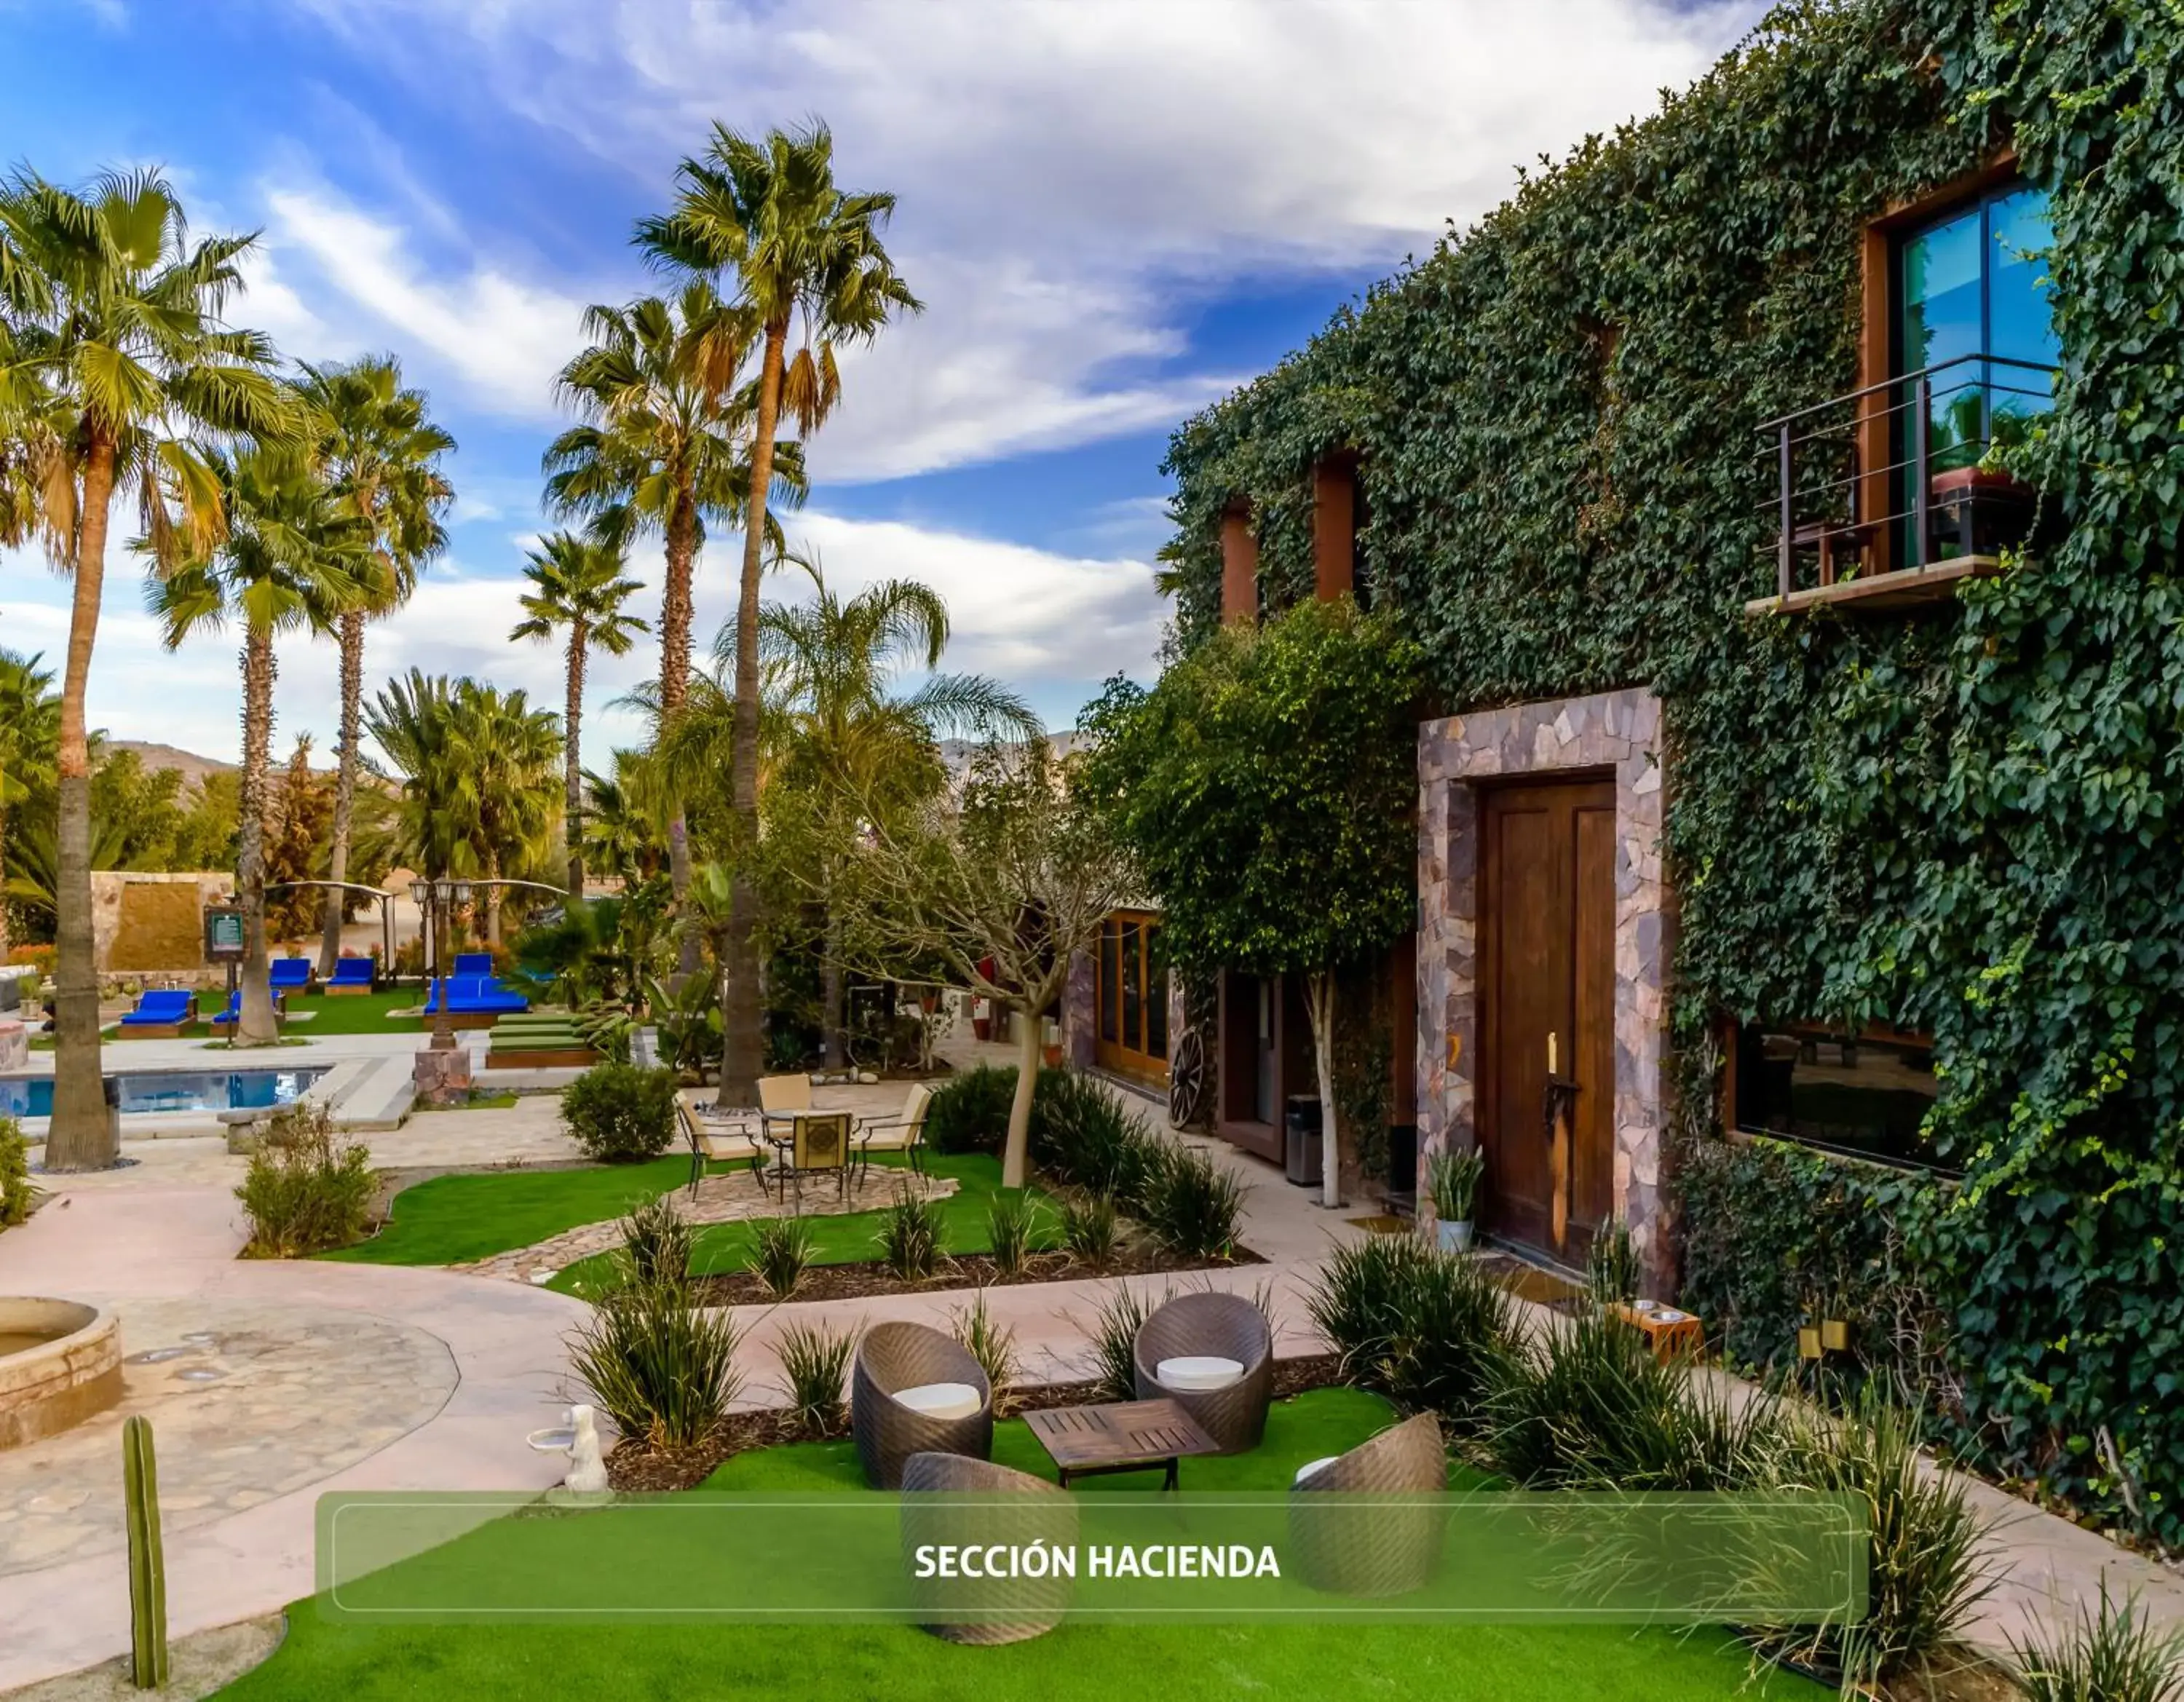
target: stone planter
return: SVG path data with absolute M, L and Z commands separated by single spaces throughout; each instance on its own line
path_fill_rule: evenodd
M 111 1311 L 81 1303 L 47 1298 L 0 1298 L 0 1349 L 11 1340 L 30 1338 L 29 1343 L 0 1354 L 0 1450 L 51 1436 L 117 1404 L 124 1390 L 118 1321 Z

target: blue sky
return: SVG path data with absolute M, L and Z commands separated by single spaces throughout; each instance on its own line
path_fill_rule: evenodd
M 560 425 L 549 390 L 587 302 L 624 300 L 647 284 L 627 239 L 633 219 L 665 203 L 676 159 L 699 149 L 714 118 L 750 131 L 822 114 L 834 126 L 841 181 L 900 194 L 890 248 L 930 310 L 846 364 L 844 405 L 810 448 L 816 490 L 790 529 L 845 589 L 898 573 L 928 579 L 949 596 L 956 632 L 949 664 L 1008 678 L 1059 728 L 1112 671 L 1149 675 L 1166 613 L 1150 583 L 1166 490 L 1157 468 L 1172 425 L 1301 342 L 1342 301 L 1507 194 L 1517 165 L 1646 108 L 1735 40 L 1752 11 L 1632 0 L 0 0 L 0 55 L 12 69 L 0 159 L 70 181 L 110 164 L 160 164 L 177 182 L 199 230 L 261 229 L 249 289 L 231 314 L 314 362 L 391 349 L 460 442 L 452 548 L 410 608 L 373 637 L 370 676 L 412 665 L 482 675 L 559 703 L 558 667 L 543 648 L 508 645 L 523 547 L 539 531 L 538 452 Z M 96 725 L 226 758 L 237 743 L 233 647 L 212 639 L 163 655 L 127 571 L 111 574 L 91 703 Z M 0 556 L 0 643 L 58 653 L 66 590 L 33 555 Z M 333 653 L 300 639 L 283 648 L 279 737 L 333 732 Z M 642 654 L 603 668 L 585 746 L 594 765 L 633 728 L 606 700 L 648 671 Z M 703 632 L 727 615 L 733 552 L 712 548 L 698 569 Z M 634 565 L 656 585 L 656 551 Z

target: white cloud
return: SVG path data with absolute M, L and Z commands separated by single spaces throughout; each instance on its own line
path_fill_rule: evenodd
M 895 189 L 901 203 L 890 245 L 931 310 L 854 359 L 847 405 L 815 445 L 814 472 L 833 481 L 892 476 L 1164 424 L 1220 392 L 1227 376 L 1177 377 L 1160 364 L 1177 350 L 1175 287 L 1279 271 L 1380 269 L 1429 245 L 1446 219 L 1472 220 L 1510 191 L 1516 166 L 1651 106 L 1659 86 L 1687 81 L 1752 18 L 1748 3 L 1670 7 L 1642 0 L 1108 0 L 1095 6 L 958 0 L 942 7 L 880 0 L 806 0 L 796 8 L 660 0 L 539 0 L 521 7 L 451 0 L 316 0 L 316 9 L 362 51 L 391 60 L 423 89 L 499 104 L 623 170 L 660 206 L 676 158 L 698 148 L 716 117 L 755 130 L 822 113 L 834 126 L 842 181 Z M 451 315 L 500 348 L 502 389 L 518 393 L 516 340 L 484 313 Z

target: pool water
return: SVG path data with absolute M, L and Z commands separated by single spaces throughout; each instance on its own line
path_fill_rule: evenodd
M 322 1069 L 259 1070 L 210 1073 L 169 1072 L 120 1075 L 108 1078 L 118 1088 L 120 1109 L 124 1115 L 270 1108 L 292 1103 L 326 1071 Z M 0 1078 L 0 1116 L 42 1117 L 51 1115 L 53 1086 L 50 1078 Z

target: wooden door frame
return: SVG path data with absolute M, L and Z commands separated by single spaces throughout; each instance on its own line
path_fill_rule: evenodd
M 1583 770 L 1612 770 L 1616 790 L 1613 1178 L 1611 1192 L 1641 1255 L 1651 1293 L 1673 1293 L 1674 1274 L 1661 1223 L 1660 1149 L 1664 1123 L 1666 987 L 1673 943 L 1673 901 L 1663 875 L 1660 845 L 1665 784 L 1660 700 L 1646 689 L 1631 689 L 1429 720 L 1419 726 L 1420 807 L 1418 1071 L 1420 1162 L 1430 1153 L 1476 1144 L 1479 985 L 1479 788 L 1500 778 L 1547 778 Z

